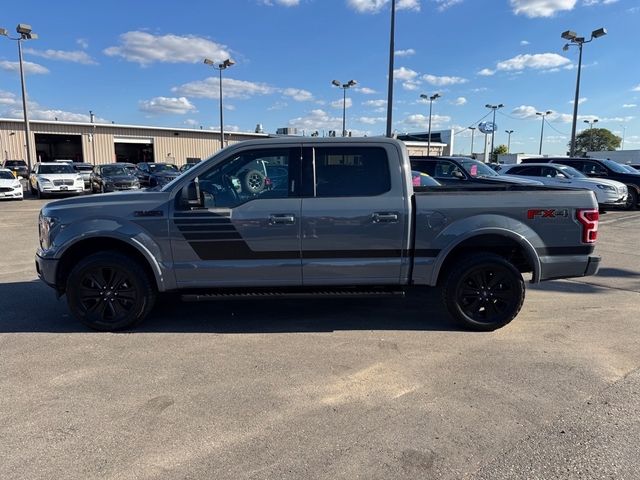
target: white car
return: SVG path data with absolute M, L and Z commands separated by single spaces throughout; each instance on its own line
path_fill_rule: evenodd
M 14 175 L 12 171 L 8 169 L 0 168 L 0 200 L 7 199 L 14 199 L 23 200 L 23 188 L 21 183 Z
M 501 167 L 500 173 L 509 176 L 514 176 L 537 180 L 548 186 L 556 186 L 588 189 L 594 192 L 598 203 L 600 207 L 625 206 L 628 193 L 627 186 L 620 182 L 607 179 L 588 177 L 572 167 L 560 164 L 538 163 L 528 163 L 516 165 L 505 165 Z
M 44 198 L 50 195 L 57 194 L 82 194 L 84 191 L 84 180 L 76 170 L 69 164 L 61 162 L 57 163 L 40 163 L 36 164 L 30 176 L 30 187 L 31 193 L 38 196 L 38 198 Z

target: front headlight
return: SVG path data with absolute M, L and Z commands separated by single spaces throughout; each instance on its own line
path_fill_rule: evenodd
M 616 191 L 615 187 L 609 185 L 597 184 L 596 187 L 602 190 Z
M 51 232 L 58 220 L 54 217 L 48 217 L 40 213 L 39 220 L 39 236 L 40 246 L 42 250 L 46 250 L 50 248 L 51 244 Z
M 50 184 L 52 183 L 51 180 L 45 177 L 41 177 L 37 180 L 41 183 L 44 184 Z
M 17 183 L 13 185 L 13 189 L 16 190 L 22 190 L 22 186 L 18 181 Z

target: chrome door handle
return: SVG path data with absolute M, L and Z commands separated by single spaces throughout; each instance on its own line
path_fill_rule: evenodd
M 372 214 L 372 223 L 394 223 L 398 222 L 399 216 L 397 212 L 376 212 Z
M 269 224 L 273 225 L 276 224 L 295 224 L 295 216 L 292 214 L 271 214 L 269 217 Z

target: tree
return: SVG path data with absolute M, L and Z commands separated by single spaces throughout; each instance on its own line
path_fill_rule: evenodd
M 499 155 L 506 154 L 508 153 L 508 149 L 506 145 L 499 145 L 495 147 L 493 153 L 492 151 L 491 159 L 492 163 L 497 161 L 497 156 Z
M 618 149 L 621 143 L 621 138 L 612 133 L 611 131 L 605 128 L 588 128 L 579 133 L 576 137 L 576 141 L 575 154 L 578 156 L 584 156 L 589 151 L 612 151 Z

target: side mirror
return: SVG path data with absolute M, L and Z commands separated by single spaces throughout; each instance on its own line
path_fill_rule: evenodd
M 182 195 L 183 205 L 187 206 L 191 208 L 202 208 L 204 203 L 201 192 L 199 183 L 199 179 L 197 177 L 182 189 Z

